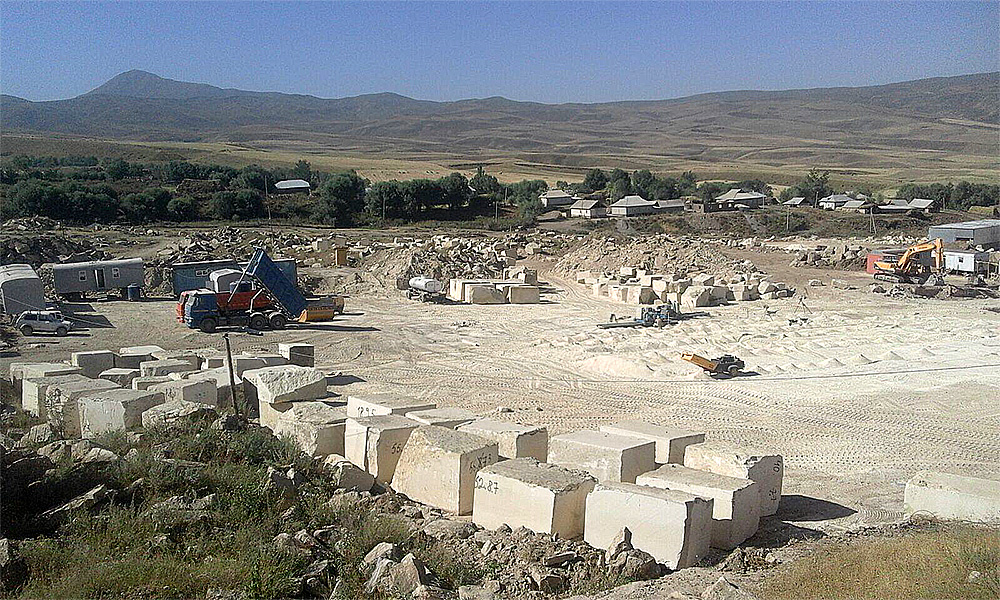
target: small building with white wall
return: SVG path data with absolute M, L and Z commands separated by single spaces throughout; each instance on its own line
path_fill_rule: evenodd
M 543 207 L 549 208 L 572 205 L 578 198 L 575 197 L 560 189 L 546 191 L 541 194 L 539 198 Z
M 584 218 L 598 218 L 607 216 L 607 209 L 601 201 L 597 200 L 580 199 L 570 206 L 570 216 Z
M 656 211 L 656 203 L 645 199 L 637 195 L 630 195 L 624 197 L 611 205 L 608 210 L 611 216 L 620 216 L 624 217 L 650 214 Z

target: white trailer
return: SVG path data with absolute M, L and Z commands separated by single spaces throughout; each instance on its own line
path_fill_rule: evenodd
M 987 271 L 989 262 L 989 253 L 985 252 L 945 250 L 944 253 L 944 267 L 947 271 L 956 273 L 971 274 L 985 273 Z
M 75 263 L 58 264 L 53 266 L 53 275 L 55 291 L 58 295 L 68 297 L 81 297 L 87 293 L 98 293 L 121 289 L 124 297 L 124 291 L 130 286 L 137 286 L 141 288 L 144 284 L 144 267 L 142 259 L 131 259 L 81 262 Z

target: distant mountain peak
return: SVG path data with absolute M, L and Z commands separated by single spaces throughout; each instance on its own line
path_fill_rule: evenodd
M 219 97 L 250 94 L 239 90 L 227 90 L 207 84 L 184 82 L 165 78 L 150 72 L 138 69 L 134 69 L 119 74 L 109 80 L 105 83 L 84 95 L 106 95 L 124 97 L 155 99 L 187 99 L 203 97 Z

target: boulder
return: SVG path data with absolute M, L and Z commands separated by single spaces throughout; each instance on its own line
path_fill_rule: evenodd
M 339 488 L 362 492 L 370 491 L 374 483 L 373 475 L 364 471 L 344 457 L 336 454 L 330 454 L 323 459 L 323 468 L 332 484 Z

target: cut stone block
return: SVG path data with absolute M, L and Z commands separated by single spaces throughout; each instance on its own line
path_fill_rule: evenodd
M 458 426 L 456 430 L 476 435 L 497 442 L 499 456 L 504 459 L 527 458 L 532 458 L 542 462 L 547 461 L 548 451 L 548 433 L 546 428 L 527 426 L 485 418 L 481 418 L 467 424 Z
M 235 355 L 232 361 L 235 375 L 242 378 L 246 371 L 264 368 L 266 365 L 264 360 L 259 358 L 249 356 Z M 224 362 L 223 366 L 228 369 L 228 362 Z
M 465 300 L 464 292 L 466 284 L 477 284 L 490 283 L 486 280 L 460 279 L 457 278 L 449 280 L 449 289 L 448 298 L 457 302 L 464 302 Z
M 685 290 L 681 297 L 682 307 L 691 308 L 710 306 L 712 297 L 711 292 L 711 288 L 703 286 L 692 285 Z
M 82 375 L 82 371 L 79 367 L 62 363 L 12 363 L 10 367 L 11 379 L 16 394 L 21 392 L 21 382 L 25 379 L 74 374 L 78 374 Z
M 591 286 L 593 296 L 599 298 L 604 296 L 608 294 L 608 284 L 604 283 L 596 283 Z
M 124 388 L 130 388 L 134 380 L 140 376 L 140 369 L 111 368 L 99 373 L 98 378 L 110 381 Z
M 243 355 L 249 357 L 256 358 L 264 362 L 264 367 L 280 366 L 289 364 L 289 361 L 285 357 L 278 353 L 257 353 L 252 355 Z
M 142 376 L 158 376 L 167 375 L 171 373 L 177 373 L 197 370 L 197 367 L 187 360 L 181 359 L 174 359 L 154 360 L 156 359 L 140 363 L 139 368 Z
M 334 454 L 343 455 L 346 414 L 344 405 L 334 405 L 320 401 L 288 402 L 289 406 L 278 419 L 273 429 L 275 436 L 286 436 L 294 440 L 305 454 L 316 457 Z
M 25 379 L 21 382 L 22 388 L 22 409 L 39 418 L 46 419 L 47 417 L 45 402 L 46 392 L 50 385 L 78 381 L 84 381 L 88 379 L 81 374 L 74 374 L 50 376 L 44 377 L 36 377 Z
M 452 407 L 446 407 L 442 408 L 435 408 L 417 411 L 413 411 L 405 413 L 406 417 L 424 425 L 435 425 L 454 429 L 461 425 L 467 424 L 473 421 L 477 418 L 475 414 L 465 409 Z
M 468 303 L 481 305 L 504 304 L 507 302 L 506 296 L 492 284 L 482 284 L 469 286 L 467 291 Z
M 181 380 L 179 381 L 171 381 L 150 386 L 147 391 L 158 392 L 163 394 L 165 402 L 173 402 L 180 401 L 196 403 L 212 406 L 218 406 L 218 396 L 217 389 L 213 381 L 201 380 Z
M 655 445 L 653 441 L 632 437 L 590 430 L 583 430 L 551 438 L 549 445 L 549 462 L 565 467 L 587 471 L 599 481 L 624 482 L 633 483 L 638 475 L 655 469 Z
M 540 291 L 537 286 L 521 285 L 513 285 L 506 288 L 506 298 L 509 303 L 514 304 L 536 304 L 540 302 Z
M 86 394 L 79 399 L 82 437 L 93 438 L 108 432 L 138 429 L 142 424 L 142 413 L 164 402 L 163 395 L 157 392 L 139 391 L 128 389 L 110 389 Z
M 589 279 L 594 279 L 594 274 L 590 271 L 579 271 L 576 275 L 576 279 L 577 283 L 581 283 L 581 284 L 585 282 Z
M 96 378 L 104 371 L 115 367 L 116 353 L 105 350 L 92 351 L 76 352 L 71 354 L 71 364 L 80 368 L 83 375 L 90 378 Z
M 327 395 L 326 377 L 324 373 L 314 368 L 291 365 L 282 365 L 245 371 L 243 375 L 244 391 L 249 405 L 254 405 L 259 401 L 271 404 L 304 400 L 313 400 L 322 398 Z
M 188 373 L 187 381 L 207 381 L 211 382 L 216 386 L 217 392 L 217 406 L 222 407 L 232 407 L 233 403 L 233 390 L 230 381 L 230 376 L 228 368 L 224 366 L 206 370 Z M 234 381 L 237 386 L 242 386 L 242 380 L 234 374 Z
M 629 436 L 652 441 L 655 443 L 655 462 L 660 464 L 673 463 L 683 464 L 683 460 L 685 449 L 688 445 L 705 442 L 705 434 L 679 429 L 660 426 L 636 420 L 618 422 L 614 424 L 601 426 L 600 431 L 613 434 Z
M 185 419 L 210 418 L 217 416 L 217 412 L 214 407 L 200 403 L 180 401 L 172 401 L 157 405 L 142 413 L 142 426 L 146 428 L 168 424 Z
M 714 276 L 707 274 L 698 274 L 692 278 L 692 285 L 699 286 L 710 287 L 714 286 L 716 281 Z
M 225 356 L 220 354 L 221 355 L 209 356 L 202 356 L 201 367 L 203 369 L 212 369 L 222 367 L 226 365 L 226 360 Z
M 122 347 L 117 354 L 115 365 L 116 368 L 140 368 L 141 363 L 153 360 L 153 353 L 164 350 L 158 346 L 136 346 L 132 347 Z
M 706 442 L 688 446 L 685 451 L 684 466 L 728 476 L 753 480 L 758 484 L 760 493 L 761 516 L 775 515 L 780 501 L 783 475 L 783 456 L 771 454 L 755 454 L 720 442 Z
M 413 500 L 462 515 L 472 512 L 475 477 L 480 469 L 498 461 L 497 443 L 473 435 L 427 424 L 413 430 L 400 456 L 391 484 L 392 489 L 407 496 Z
M 279 354 L 285 358 L 290 364 L 307 367 L 315 367 L 315 350 L 313 344 L 301 343 L 279 343 L 278 348 Z
M 131 388 L 135 390 L 146 390 L 152 386 L 162 383 L 173 381 L 172 377 L 166 376 L 141 376 L 141 375 L 132 380 Z
M 579 538 L 583 533 L 587 495 L 593 490 L 597 480 L 587 474 L 540 462 L 531 458 L 518 458 L 497 463 L 481 469 L 475 479 L 473 522 L 487 529 L 495 529 L 505 524 L 514 529 L 523 526 L 537 533 L 555 534 L 564 539 Z
M 191 366 L 193 370 L 200 369 L 202 358 L 195 353 L 190 351 L 176 350 L 158 350 L 151 353 L 152 357 L 157 360 L 182 360 L 188 362 Z
M 584 532 L 584 540 L 596 548 L 607 548 L 621 532 L 623 528 L 628 528 L 632 535 L 632 546 L 651 555 L 659 562 L 674 570 L 695 565 L 708 553 L 711 539 L 713 500 L 695 496 L 684 492 L 654 488 L 626 483 L 599 483 L 587 497 Z
M 374 476 L 376 481 L 385 486 L 389 485 L 394 474 L 399 457 L 411 433 L 419 425 L 414 421 L 402 416 L 390 414 L 370 417 L 348 418 L 345 424 L 344 444 L 345 456 L 355 464 Z
M 675 490 L 714 500 L 711 542 L 712 547 L 724 549 L 733 549 L 755 534 L 759 526 L 760 510 L 759 486 L 749 479 L 737 478 L 689 468 L 676 464 L 667 464 L 655 471 L 638 476 L 636 483 L 640 485 Z
M 433 409 L 437 407 L 436 403 L 425 400 L 389 394 L 376 393 L 356 396 L 348 396 L 347 405 L 347 413 L 349 417 L 354 418 L 393 414 L 398 415 L 404 415 L 409 412 Z
M 904 503 L 907 513 L 927 513 L 943 519 L 954 519 L 966 521 L 1000 524 L 1000 481 L 929 471 L 921 471 L 906 483 L 904 495 Z
M 627 303 L 635 305 L 644 305 L 654 303 L 658 298 L 652 287 L 640 286 L 628 286 L 628 294 Z
M 80 398 L 90 392 L 112 389 L 120 389 L 115 384 L 105 380 L 86 379 L 60 383 L 51 385 L 46 389 L 45 408 L 47 421 L 55 431 L 59 432 L 66 438 L 81 437 L 81 426 L 78 402 Z

